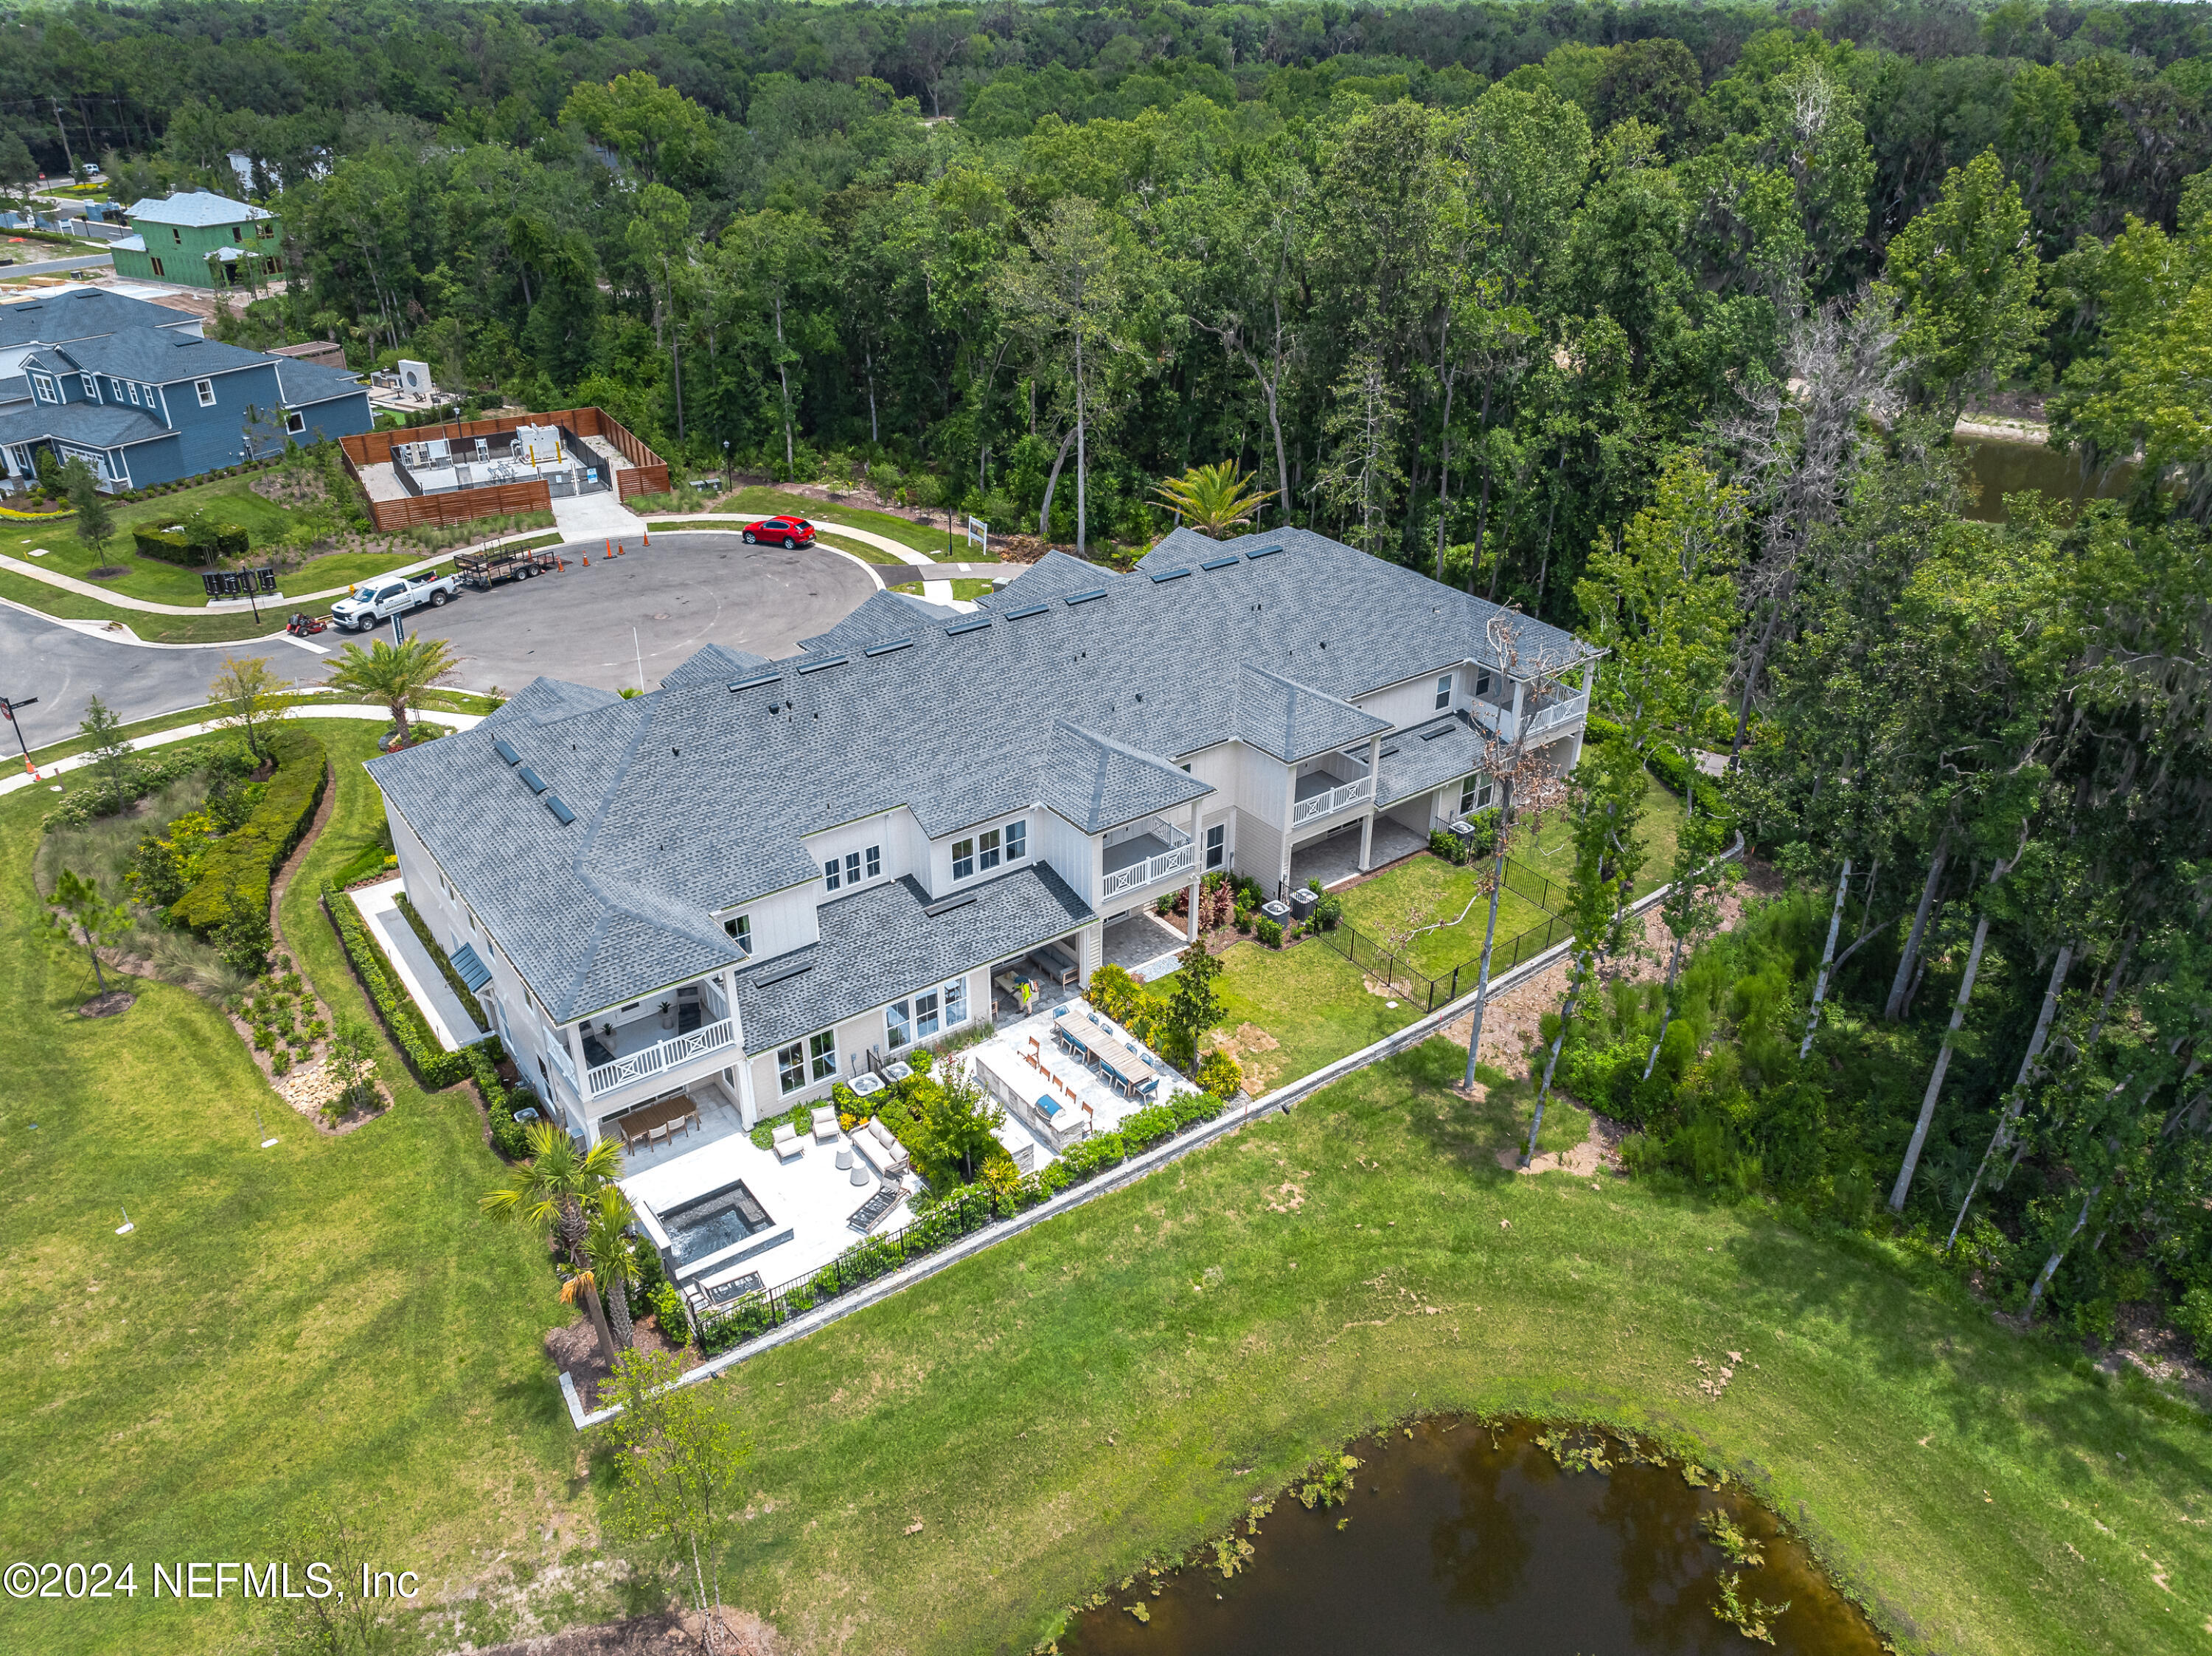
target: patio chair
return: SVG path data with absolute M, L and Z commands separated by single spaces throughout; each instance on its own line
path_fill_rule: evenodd
M 836 1109 L 832 1106 L 825 1105 L 816 1107 L 812 1112 L 811 1125 L 813 1136 L 817 1142 L 828 1142 L 837 1137 L 841 1131 Z
M 659 1148 L 668 1143 L 672 1137 L 672 1125 L 665 1124 L 649 1129 L 646 1136 L 648 1149 Z
M 789 1122 L 776 1125 L 772 1135 L 773 1148 L 780 1159 L 787 1161 L 803 1155 L 805 1145 Z
M 696 1109 L 684 1118 L 683 1125 L 687 1131 L 702 1131 L 701 1113 Z

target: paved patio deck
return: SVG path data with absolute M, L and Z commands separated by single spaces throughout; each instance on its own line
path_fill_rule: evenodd
M 1164 920 L 1147 907 L 1110 922 L 1103 930 L 1103 961 L 1122 967 L 1141 980 L 1150 980 L 1175 970 L 1177 955 L 1188 945 L 1180 922 L 1172 916 Z
M 1325 890 L 1358 877 L 1359 830 L 1357 821 L 1321 839 L 1293 848 L 1291 883 L 1293 889 L 1305 886 L 1310 879 L 1320 878 Z M 1376 818 L 1370 852 L 1370 871 L 1424 849 L 1428 840 L 1388 817 Z

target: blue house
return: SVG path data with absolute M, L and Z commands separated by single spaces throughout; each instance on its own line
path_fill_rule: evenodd
M 289 438 L 304 443 L 370 431 L 374 424 L 366 389 L 350 373 L 185 335 L 172 328 L 137 325 L 100 336 L 40 347 L 23 355 L 15 379 L 0 381 L 0 454 L 9 488 L 23 487 L 36 477 L 34 452 L 43 446 L 62 460 L 82 458 L 108 493 L 184 480 L 280 451 Z

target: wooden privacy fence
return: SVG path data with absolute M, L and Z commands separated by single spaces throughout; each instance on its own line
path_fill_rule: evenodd
M 483 419 L 348 435 L 338 440 L 345 470 L 368 497 L 362 469 L 394 462 L 392 451 L 398 445 L 444 439 L 456 443 L 508 434 L 526 425 L 556 425 L 578 436 L 602 439 L 632 464 L 615 472 L 615 487 L 626 497 L 665 492 L 670 486 L 667 464 L 623 426 L 596 407 L 551 412 L 504 415 Z M 545 481 L 535 479 L 392 500 L 368 499 L 368 512 L 377 530 L 388 531 L 418 525 L 460 522 L 481 517 L 550 509 L 551 493 Z

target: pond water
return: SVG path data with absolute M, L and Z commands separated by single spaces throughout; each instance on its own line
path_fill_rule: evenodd
M 2069 522 L 2082 499 L 2117 499 L 2127 494 L 2138 469 L 2133 461 L 2120 461 L 2100 473 L 2090 471 L 2081 456 L 2059 452 L 2039 442 L 1979 440 L 1957 445 L 1967 457 L 1967 479 L 1978 488 L 1978 499 L 1965 515 L 1984 522 L 2002 522 L 2004 494 L 2033 488 L 2067 504 L 2066 518 Z
M 1346 1504 L 1309 1510 L 1286 1494 L 1261 1521 L 1251 1555 L 1231 1580 L 1195 1564 L 1154 1581 L 1146 1575 L 1075 1619 L 1059 1647 L 1081 1656 L 1279 1656 L 1322 1652 L 1395 1656 L 1464 1652 L 1745 1656 L 1758 1647 L 1713 1613 L 1727 1575 L 1741 1604 L 1789 1605 L 1766 1624 L 1783 1656 L 1879 1656 L 1883 1644 L 1867 1619 L 1831 1585 L 1806 1550 L 1737 1486 L 1693 1488 L 1678 1465 L 1629 1462 L 1621 1440 L 1571 1434 L 1569 1444 L 1601 1445 L 1611 1470 L 1565 1471 L 1533 1424 L 1432 1422 L 1353 1445 L 1357 1485 Z M 1764 1563 L 1738 1568 L 1700 1526 L 1717 1512 L 1763 1551 Z M 1133 1604 L 1148 1611 L 1148 1623 L 1128 1613 Z

